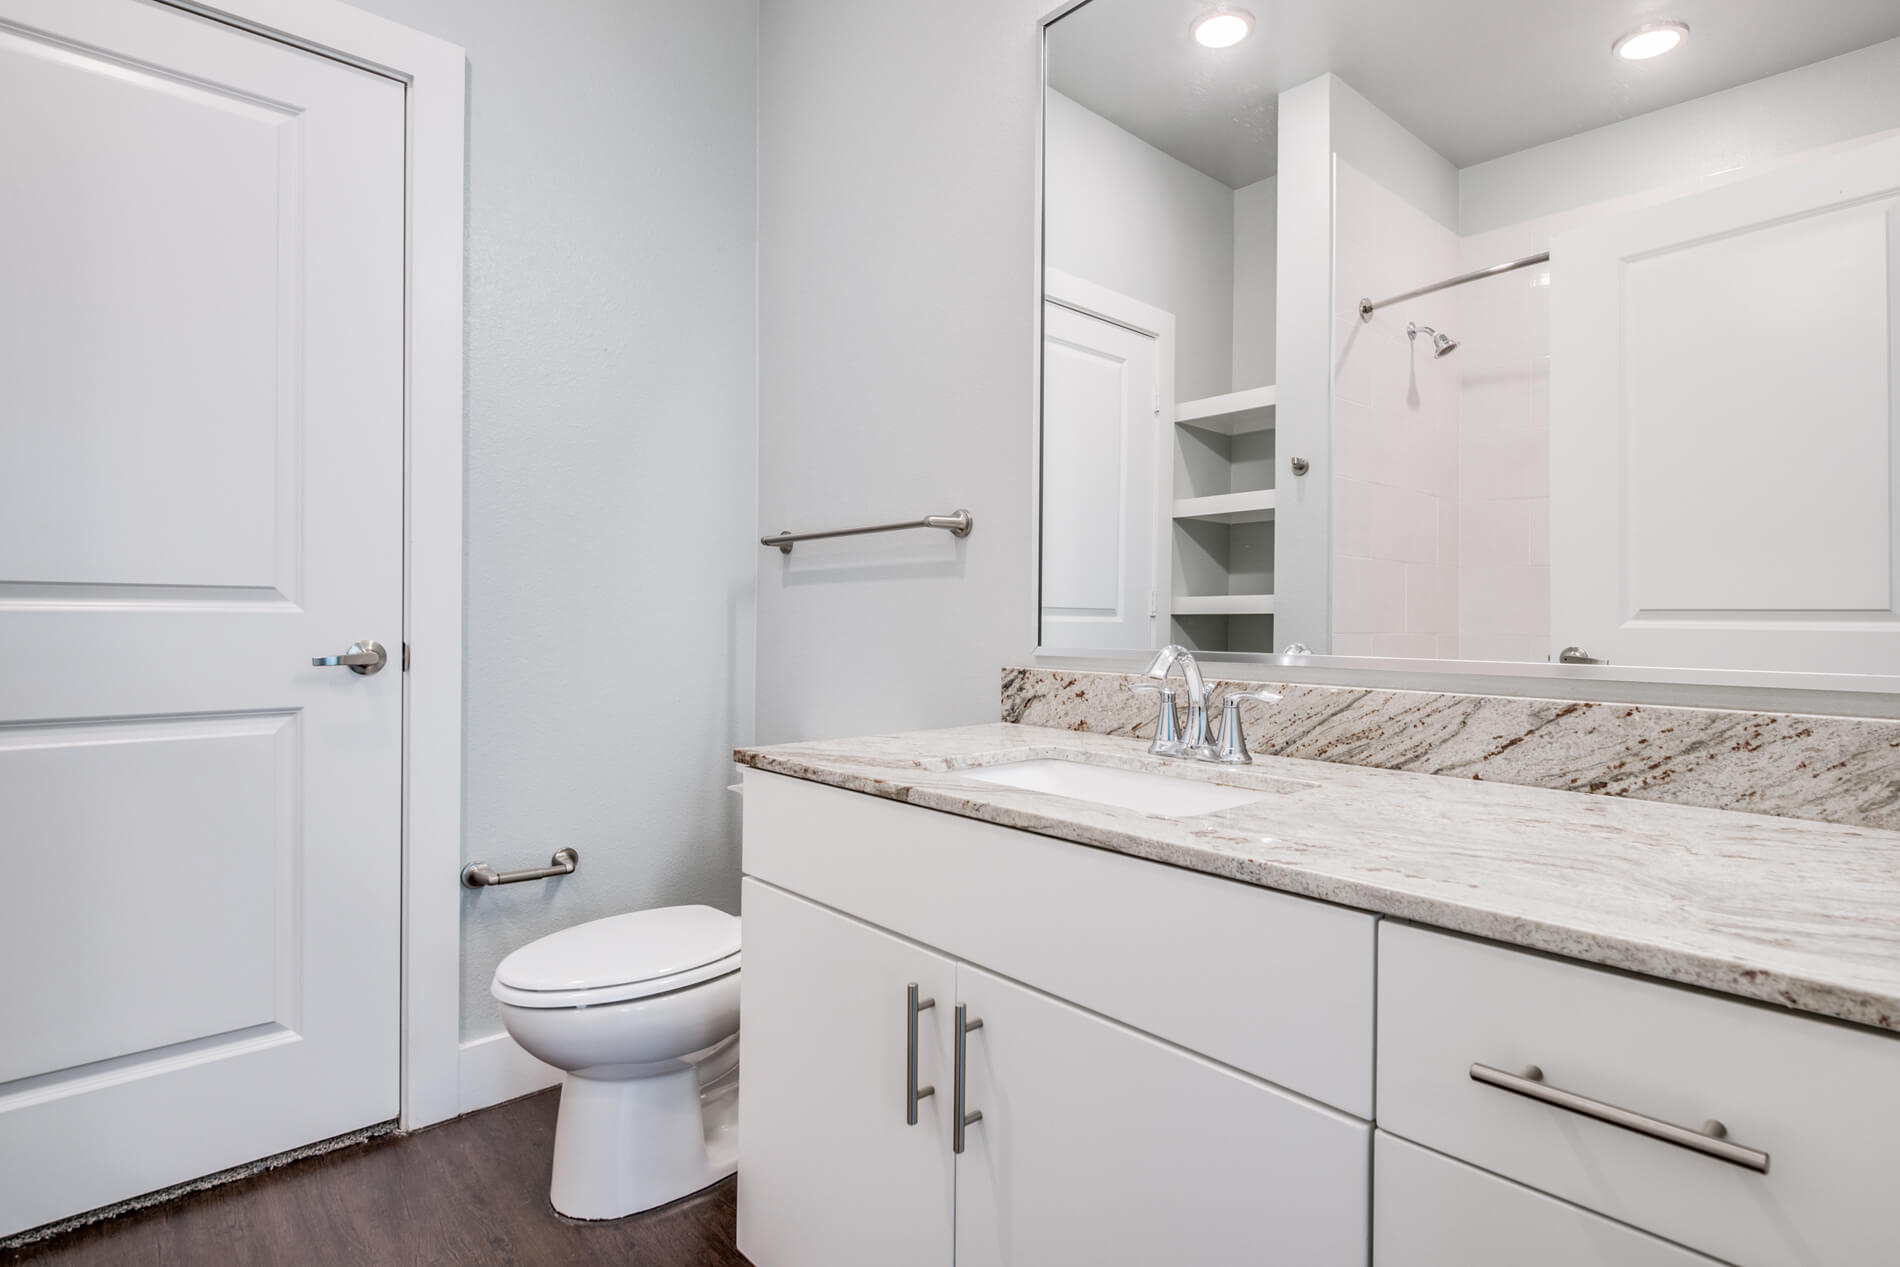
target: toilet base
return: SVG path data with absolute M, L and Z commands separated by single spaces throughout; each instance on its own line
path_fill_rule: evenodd
M 671 1202 L 736 1173 L 737 1078 L 721 1079 L 702 1088 L 698 1069 L 689 1065 L 664 1075 L 610 1080 L 570 1072 L 564 1077 L 558 1113 L 550 1201 L 557 1213 L 584 1220 L 616 1219 Z

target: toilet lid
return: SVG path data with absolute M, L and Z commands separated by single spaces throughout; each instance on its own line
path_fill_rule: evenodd
M 706 906 L 680 906 L 639 911 L 582 923 L 534 941 L 509 954 L 496 969 L 495 984 L 519 991 L 574 991 L 599 990 L 681 976 L 735 956 L 740 950 L 740 918 Z

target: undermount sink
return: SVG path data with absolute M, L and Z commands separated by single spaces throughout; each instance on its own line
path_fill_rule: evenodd
M 1166 817 L 1194 817 L 1264 800 L 1284 791 L 1298 790 L 1307 785 L 1290 783 L 1272 788 L 1249 788 L 1058 758 L 1041 758 L 955 771 L 959 776 L 984 782 L 1039 792 Z

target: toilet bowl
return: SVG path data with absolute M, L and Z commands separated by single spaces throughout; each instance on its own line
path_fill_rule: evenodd
M 740 920 L 711 907 L 687 906 L 640 911 L 576 925 L 523 946 L 500 962 L 490 988 L 509 1034 L 529 1053 L 564 1072 L 549 1201 L 564 1216 L 593 1220 L 623 1217 L 691 1194 L 735 1172 L 737 1143 Z

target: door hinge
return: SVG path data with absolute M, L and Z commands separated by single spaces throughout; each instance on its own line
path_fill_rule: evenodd
M 1157 617 L 1158 613 L 1158 607 L 1156 593 L 1152 588 L 1149 594 L 1148 614 L 1151 619 Z
M 409 644 L 405 641 L 402 645 L 401 670 L 405 672 L 409 671 L 410 665 L 410 651 Z

